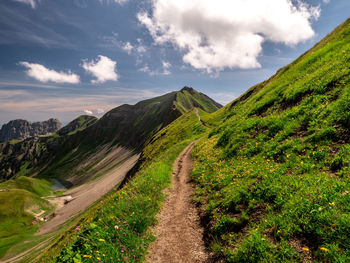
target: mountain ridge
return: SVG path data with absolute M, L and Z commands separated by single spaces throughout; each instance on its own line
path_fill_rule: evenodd
M 42 122 L 34 122 L 32 123 L 26 120 L 20 119 L 12 120 L 8 123 L 4 124 L 0 130 L 0 142 L 5 142 L 13 140 L 23 140 L 32 137 L 48 135 L 48 134 L 53 133 L 60 129 L 63 125 L 56 119 L 52 118 Z

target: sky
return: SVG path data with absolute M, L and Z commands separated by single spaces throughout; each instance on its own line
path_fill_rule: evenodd
M 252 86 L 270 77 L 280 68 L 296 59 L 349 17 L 350 0 L 140 0 L 1 0 L 0 5 L 0 125 L 14 119 L 26 119 L 30 121 L 41 121 L 57 117 L 62 123 L 67 123 L 83 113 L 100 117 L 106 112 L 122 104 L 131 104 L 189 86 L 209 96 L 224 105 L 235 99 Z

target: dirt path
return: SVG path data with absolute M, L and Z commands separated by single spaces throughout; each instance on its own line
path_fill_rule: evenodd
M 199 116 L 198 108 L 195 108 L 196 114 L 198 117 L 198 119 L 201 125 L 206 128 L 210 128 L 206 126 L 201 119 L 200 114 Z
M 173 189 L 166 189 L 169 194 L 162 210 L 158 216 L 159 224 L 153 230 L 158 239 L 151 245 L 147 261 L 152 263 L 157 262 L 177 263 L 208 262 L 209 256 L 205 248 L 203 237 L 203 229 L 200 225 L 200 219 L 196 207 L 191 201 L 191 197 L 193 190 L 189 182 L 190 178 L 189 176 L 192 169 L 193 162 L 191 156 L 191 152 L 195 144 L 191 143 L 180 155 L 174 164 L 173 173 Z

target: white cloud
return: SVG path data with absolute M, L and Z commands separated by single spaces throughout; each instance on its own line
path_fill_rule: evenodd
M 100 108 L 96 110 L 97 114 L 101 114 L 105 112 L 105 110 Z
M 115 0 L 113 1 L 119 4 L 123 4 L 129 1 L 130 0 Z
M 82 66 L 85 70 L 98 79 L 96 80 L 92 80 L 92 83 L 102 83 L 110 80 L 115 81 L 117 81 L 119 77 L 116 71 L 117 62 L 112 60 L 109 58 L 105 56 L 99 55 L 97 60 L 95 61 L 93 60 L 89 62 L 88 60 L 84 60 Z
M 152 70 L 146 63 L 145 65 L 138 69 L 138 71 L 146 73 L 150 75 L 150 76 L 163 75 L 170 75 L 171 73 L 169 69 L 170 69 L 171 65 L 170 63 L 166 61 L 162 61 L 162 69 L 160 69 Z
M 148 65 L 144 65 L 144 66 L 138 69 L 138 71 L 142 72 L 147 73 L 151 76 L 153 76 L 157 75 L 157 72 L 150 69 Z
M 14 1 L 24 3 L 30 5 L 33 9 L 36 8 L 36 1 L 34 0 L 12 0 Z
M 92 111 L 88 110 L 84 110 L 83 112 L 88 115 L 92 115 L 94 113 Z
M 169 69 L 170 69 L 171 65 L 170 63 L 166 61 L 162 61 L 163 71 L 163 75 L 170 75 L 171 73 Z
M 314 36 L 314 32 L 311 26 L 312 19 L 317 19 L 320 14 L 320 8 L 310 6 L 300 0 L 293 1 L 289 0 L 214 0 L 152 0 L 153 4 L 151 17 L 146 13 L 138 13 L 138 20 L 146 27 L 156 43 L 160 45 L 170 43 L 184 52 L 183 61 L 196 69 L 205 70 L 209 73 L 213 71 L 220 71 L 226 68 L 259 68 L 258 56 L 262 53 L 262 42 L 267 41 L 284 44 L 291 46 L 307 40 Z
M 130 42 L 126 42 L 126 43 L 122 45 L 122 49 L 128 53 L 130 55 L 132 51 L 134 48 L 133 44 L 132 46 Z
M 324 3 L 327 4 L 331 1 L 329 0 L 323 0 Z
M 65 83 L 76 84 L 80 82 L 80 77 L 70 71 L 66 73 L 61 71 L 61 72 L 46 68 L 46 67 L 40 64 L 31 63 L 27 62 L 19 62 L 19 64 L 27 68 L 27 75 L 41 82 L 49 82 L 49 81 L 57 83 Z

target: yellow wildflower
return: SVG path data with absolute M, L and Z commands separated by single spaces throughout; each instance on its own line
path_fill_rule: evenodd
M 105 241 L 104 239 L 98 239 L 98 241 L 102 242 L 106 242 Z
M 305 251 L 309 251 L 309 248 L 305 247 L 303 247 L 302 250 Z
M 328 248 L 322 247 L 320 249 L 325 252 L 328 252 L 330 250 L 326 249 Z

